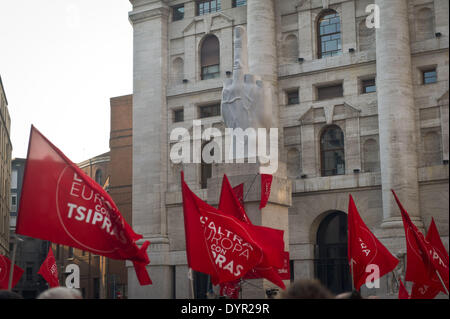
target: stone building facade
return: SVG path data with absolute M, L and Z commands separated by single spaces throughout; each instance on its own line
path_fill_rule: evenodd
M 9 229 L 10 199 L 11 162 L 12 148 L 10 133 L 11 121 L 8 109 L 8 103 L 4 87 L 0 76 L 0 254 L 8 256 L 9 252 Z
M 134 31 L 133 150 L 133 229 L 152 243 L 149 249 L 151 286 L 140 287 L 130 263 L 128 282 L 130 298 L 187 298 L 189 291 L 179 171 L 183 168 L 188 185 L 203 199 L 216 205 L 222 173 L 226 172 L 233 184 L 245 182 L 245 193 L 253 186 L 245 205 L 250 217 L 256 223 L 284 229 L 294 279 L 317 277 L 335 293 L 351 288 L 346 252 L 347 221 L 346 216 L 349 193 L 353 196 L 364 221 L 389 250 L 403 261 L 405 252 L 404 231 L 399 211 L 390 193 L 393 188 L 417 225 L 425 232 L 433 217 L 447 248 L 449 223 L 448 168 L 449 149 L 448 130 L 448 63 L 449 25 L 447 0 L 253 0 L 175 1 L 130 0 L 134 8 L 128 15 Z M 223 82 L 233 72 L 233 33 L 236 25 L 247 29 L 248 71 L 271 84 L 273 119 L 280 132 L 280 167 L 276 174 L 278 182 L 269 200 L 270 205 L 260 213 L 257 208 L 258 192 L 249 169 L 242 165 L 173 164 L 169 158 L 171 146 L 170 133 L 175 127 L 183 127 L 192 132 L 193 120 L 201 119 L 203 128 L 213 127 L 223 131 L 224 125 L 219 112 Z M 364 292 L 388 297 L 395 295 L 396 287 L 391 274 L 382 278 L 380 289 Z M 379 9 L 379 28 L 371 27 L 371 11 L 366 11 L 374 3 Z M 271 285 L 263 281 L 258 292 L 248 290 L 244 297 L 265 297 L 264 290 Z

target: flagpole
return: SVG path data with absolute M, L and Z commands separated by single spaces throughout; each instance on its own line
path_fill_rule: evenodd
M 8 290 L 11 291 L 12 289 L 12 285 L 14 268 L 16 256 L 16 254 L 17 243 L 20 239 L 20 241 L 24 241 L 21 239 L 16 235 L 15 236 L 15 240 L 14 240 L 12 256 L 11 261 L 10 269 L 8 286 Z
M 259 174 L 258 172 L 254 177 L 252 182 L 248 190 L 247 191 L 247 192 L 244 197 L 243 199 L 244 201 L 247 196 L 256 179 L 256 178 Z
M 353 264 L 354 260 L 352 258 L 350 261 L 351 275 L 352 292 L 355 288 L 354 282 L 354 278 L 353 273 L 354 275 Z
M 442 279 L 438 271 L 436 269 L 435 271 L 445 291 L 448 296 L 449 294 L 449 292 Z
M 193 272 L 192 268 L 189 268 L 188 271 L 188 277 L 190 285 L 190 292 L 192 299 L 195 299 L 194 289 L 193 276 Z

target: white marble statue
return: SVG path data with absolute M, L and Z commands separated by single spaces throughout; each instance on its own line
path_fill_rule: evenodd
M 266 85 L 254 75 L 246 74 L 248 69 L 247 62 L 247 50 L 246 31 L 244 27 L 239 26 L 234 29 L 234 59 L 233 74 L 232 78 L 225 80 L 222 95 L 222 102 L 221 104 L 222 114 L 226 127 L 234 129 L 239 128 L 245 130 L 248 128 L 263 128 L 270 129 L 272 122 L 271 100 L 269 92 L 270 88 Z

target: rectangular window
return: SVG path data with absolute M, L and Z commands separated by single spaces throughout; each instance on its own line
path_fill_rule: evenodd
M 206 80 L 220 77 L 220 70 L 219 65 L 213 65 L 209 66 L 206 66 L 202 67 L 202 80 Z
M 173 113 L 173 122 L 175 123 L 179 122 L 183 122 L 184 120 L 184 110 L 182 109 L 177 109 L 179 110 L 174 110 Z
M 11 173 L 11 189 L 17 189 L 18 175 L 18 171 L 15 169 L 13 169 Z
M 202 1 L 197 1 L 197 15 L 204 15 L 220 11 L 221 9 L 221 1 L 219 0 L 208 0 L 210 1 L 204 0 L 200 0 Z
M 181 5 L 180 5 L 172 7 L 172 21 L 178 21 L 184 19 L 184 4 L 183 4 Z
M 317 100 L 323 100 L 335 98 L 339 97 L 343 97 L 343 87 L 342 83 L 340 84 L 327 86 L 319 87 L 317 89 Z
M 244 5 L 248 4 L 246 2 L 248 1 L 244 0 L 233 0 L 232 7 L 246 6 Z
M 437 72 L 435 68 L 434 69 L 423 71 L 423 84 L 427 84 L 436 83 L 437 81 Z
M 199 108 L 199 117 L 202 118 L 206 118 L 210 117 L 219 116 L 221 115 L 220 104 L 213 104 L 215 105 L 211 105 L 201 106 Z
M 292 105 L 299 104 L 299 90 L 297 89 L 295 90 L 291 90 L 286 92 L 287 98 L 287 105 Z
M 17 211 L 17 194 L 11 194 L 11 213 L 16 213 Z M 14 214 L 13 216 L 15 216 Z
M 376 84 L 375 79 L 369 79 L 367 80 L 362 80 L 361 82 L 362 88 L 362 92 L 363 94 L 376 92 Z

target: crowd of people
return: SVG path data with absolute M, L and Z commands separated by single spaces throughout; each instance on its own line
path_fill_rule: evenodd
M 335 295 L 330 291 L 316 279 L 301 279 L 294 282 L 285 290 L 273 297 L 280 299 L 363 299 L 359 291 L 355 290 Z M 63 287 L 56 287 L 44 291 L 38 295 L 36 299 L 83 299 L 82 295 L 79 290 Z M 24 299 L 21 295 L 12 291 L 4 290 L 0 290 L 0 299 Z M 368 298 L 374 298 L 373 296 Z

